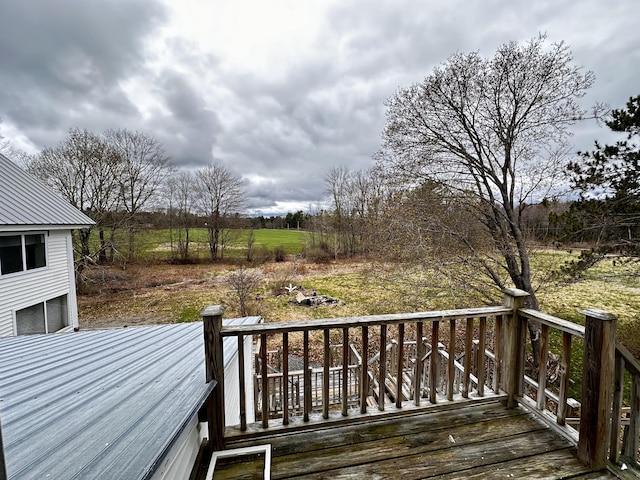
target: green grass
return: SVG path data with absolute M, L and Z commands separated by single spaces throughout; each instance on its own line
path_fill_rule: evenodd
M 135 235 L 135 257 L 132 261 L 162 261 L 171 259 L 171 245 L 177 243 L 177 231 L 172 231 L 168 229 L 154 229 L 150 228 L 137 231 Z M 270 252 L 277 248 L 282 248 L 287 255 L 296 255 L 302 253 L 308 240 L 309 234 L 303 231 L 293 230 L 253 229 L 254 239 L 253 250 L 257 253 L 263 255 Z M 225 258 L 232 259 L 246 259 L 250 229 L 234 229 L 229 231 L 225 252 Z M 206 228 L 194 228 L 189 231 L 190 251 L 190 257 L 195 260 L 207 260 L 210 256 L 208 242 L 208 232 Z M 114 243 L 121 259 L 128 258 L 129 243 L 128 232 L 123 230 L 115 232 Z M 98 247 L 98 233 L 94 228 L 92 232 L 91 248 L 96 251 Z

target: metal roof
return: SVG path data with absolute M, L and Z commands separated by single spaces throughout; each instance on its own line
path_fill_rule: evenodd
M 205 382 L 204 341 L 202 322 L 58 334 L 0 338 L 0 412 L 9 479 L 135 479 L 149 478 L 185 425 L 201 407 L 213 386 Z M 226 366 L 237 353 L 237 342 L 232 338 L 224 338 L 224 360 Z M 224 324 L 258 323 L 259 316 L 237 319 L 225 319 Z
M 46 186 L 15 164 L 4 155 L 0 154 L 0 230 L 8 230 L 7 227 L 20 226 L 39 226 L 51 228 L 79 228 L 92 225 L 96 223 Z

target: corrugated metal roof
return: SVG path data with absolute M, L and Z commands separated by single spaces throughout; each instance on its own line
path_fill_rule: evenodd
M 93 225 L 95 222 L 37 180 L 0 153 L 0 227 L 15 226 L 30 226 L 65 227 L 69 228 Z
M 10 479 L 141 479 L 150 476 L 186 423 L 202 406 L 213 385 L 205 383 L 204 348 L 202 322 L 61 334 L 0 338 L 0 409 L 7 467 Z M 237 344 L 232 337 L 224 340 L 225 367 L 236 354 Z M 224 324 L 258 323 L 259 316 L 237 319 L 225 319 Z

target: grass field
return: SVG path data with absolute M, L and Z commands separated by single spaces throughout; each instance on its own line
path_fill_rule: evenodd
M 156 261 L 169 260 L 171 256 L 172 246 L 177 245 L 177 230 L 148 228 L 135 232 L 135 261 Z M 307 232 L 300 230 L 293 230 L 257 229 L 253 231 L 254 239 L 253 248 L 256 253 L 264 255 L 279 247 L 288 255 L 297 255 L 303 251 L 310 237 Z M 247 229 L 234 229 L 228 231 L 225 252 L 225 258 L 232 259 L 242 259 L 246 257 L 248 246 L 248 241 L 251 230 Z M 189 231 L 190 251 L 190 257 L 195 260 L 205 260 L 209 258 L 208 233 L 206 228 L 194 228 Z M 118 252 L 125 256 L 128 252 L 128 231 L 117 231 L 113 241 Z M 98 245 L 97 231 L 93 230 L 92 235 L 92 246 L 96 250 Z

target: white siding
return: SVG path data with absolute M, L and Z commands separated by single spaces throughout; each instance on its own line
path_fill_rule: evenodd
M 14 322 L 14 311 L 66 294 L 70 305 L 73 301 L 73 306 L 69 305 L 69 325 L 77 325 L 77 308 L 75 304 L 75 294 L 70 294 L 75 285 L 73 270 L 69 270 L 70 263 L 68 257 L 68 242 L 70 242 L 71 234 L 70 230 L 52 230 L 46 236 L 47 264 L 44 268 L 16 273 L 0 277 L 0 336 L 15 335 Z
M 203 440 L 206 435 L 206 423 L 199 424 L 196 415 L 189 422 L 182 433 L 164 459 L 160 464 L 150 480 L 188 480 L 193 468 Z

